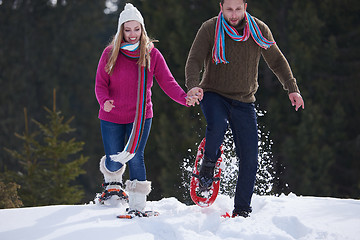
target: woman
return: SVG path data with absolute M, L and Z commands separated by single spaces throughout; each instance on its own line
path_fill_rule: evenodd
M 155 77 L 159 85 L 170 98 L 182 105 L 195 105 L 196 98 L 187 98 L 186 94 L 174 79 L 160 51 L 156 49 L 147 35 L 141 13 L 131 4 L 127 3 L 124 9 L 120 14 L 117 33 L 110 44 L 104 50 L 99 62 L 96 77 L 95 89 L 96 97 L 100 105 L 99 116 L 105 155 L 100 161 L 100 170 L 103 174 L 105 182 L 103 185 L 105 189 L 99 199 L 102 203 L 114 195 L 129 201 L 129 211 L 141 212 L 145 209 L 146 199 L 151 190 L 151 182 L 147 181 L 144 160 L 144 150 L 150 130 L 153 114 L 151 98 L 151 88 L 153 84 L 153 77 Z M 125 170 L 125 163 L 128 163 L 130 178 L 126 183 L 125 190 L 129 196 L 122 190 L 122 176 Z M 125 139 L 129 140 L 125 146 Z

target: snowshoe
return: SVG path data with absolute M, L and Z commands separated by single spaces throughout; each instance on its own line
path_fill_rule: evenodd
M 220 186 L 221 169 L 220 167 L 222 160 L 221 155 L 217 160 L 215 164 L 215 169 L 213 177 L 204 176 L 200 177 L 199 174 L 199 167 L 200 161 L 203 161 L 204 157 L 204 150 L 206 139 L 205 141 L 205 137 L 200 144 L 198 148 L 196 159 L 192 174 L 190 185 L 190 194 L 192 201 L 196 204 L 201 207 L 208 207 L 213 204 L 218 194 Z M 222 146 L 220 148 L 221 154 L 223 154 Z
M 215 162 L 209 160 L 205 155 L 202 160 L 201 166 L 199 172 L 198 179 L 199 177 L 199 191 L 201 192 L 205 192 L 210 191 L 213 181 L 217 179 L 214 179 L 214 172 L 216 164 L 216 160 Z
M 239 211 L 235 211 L 235 209 L 232 214 L 232 218 L 239 217 L 243 217 L 245 218 L 250 217 L 250 213 L 252 212 L 244 210 Z
M 221 217 L 226 218 L 232 218 L 241 217 L 245 218 L 250 217 L 251 210 L 247 211 L 246 210 L 236 211 L 234 210 L 231 214 L 227 212 L 223 215 L 221 215 Z
M 117 218 L 124 219 L 131 219 L 137 217 L 146 217 L 159 216 L 159 212 L 155 211 L 144 211 L 144 212 L 136 210 L 130 210 L 129 212 L 128 210 L 126 214 L 118 215 Z
M 113 198 L 113 195 L 116 200 L 118 200 L 123 201 L 127 203 L 128 201 L 128 197 L 126 193 L 122 190 L 122 183 L 118 182 L 113 182 L 109 183 L 103 183 L 102 186 L 104 189 L 104 190 L 101 195 L 97 196 L 98 200 L 101 204 L 105 204 L 105 202 Z M 115 186 L 112 188 L 106 188 L 109 186 Z

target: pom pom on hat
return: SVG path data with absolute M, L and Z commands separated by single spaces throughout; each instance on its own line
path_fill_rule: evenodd
M 115 37 L 117 38 L 119 35 L 119 34 L 121 27 L 122 24 L 128 21 L 130 21 L 134 20 L 139 22 L 142 26 L 146 34 L 146 32 L 144 22 L 144 20 L 139 10 L 134 6 L 130 3 L 126 3 L 126 4 L 123 11 L 121 12 L 119 17 L 118 24 L 117 32 Z
M 120 13 L 118 25 L 118 30 L 122 24 L 128 21 L 134 20 L 139 22 L 139 23 L 143 25 L 144 29 L 144 20 L 139 10 L 130 3 L 126 3 L 126 4 L 123 11 Z

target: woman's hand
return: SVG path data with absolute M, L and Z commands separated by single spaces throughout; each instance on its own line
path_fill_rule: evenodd
M 187 96 L 186 99 L 186 104 L 189 106 L 195 106 L 196 103 L 199 104 L 199 98 L 196 96 Z
M 106 112 L 110 112 L 115 106 L 114 104 L 113 106 L 114 100 L 107 100 L 104 104 L 104 109 Z
M 187 96 L 187 105 L 191 106 L 195 106 L 195 104 L 199 104 L 203 97 L 203 89 L 198 87 L 195 87 L 188 91 Z

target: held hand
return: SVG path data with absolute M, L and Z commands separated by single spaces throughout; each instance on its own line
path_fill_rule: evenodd
M 203 98 L 203 89 L 198 87 L 195 87 L 190 90 L 189 90 L 187 94 L 187 98 L 191 104 L 187 104 L 193 106 L 196 104 L 199 104 L 199 100 L 200 102 Z
M 302 109 L 304 109 L 304 102 L 302 97 L 299 93 L 295 92 L 289 94 L 289 98 L 292 104 L 292 106 L 295 106 L 295 110 L 298 111 L 298 110 L 302 105 Z
M 196 103 L 199 104 L 199 101 L 197 96 L 194 96 L 190 97 L 192 96 L 187 96 L 186 99 L 186 104 L 189 106 L 195 106 Z
M 113 105 L 114 101 L 115 100 L 107 100 L 104 104 L 104 109 L 106 112 L 110 112 L 115 106 Z

